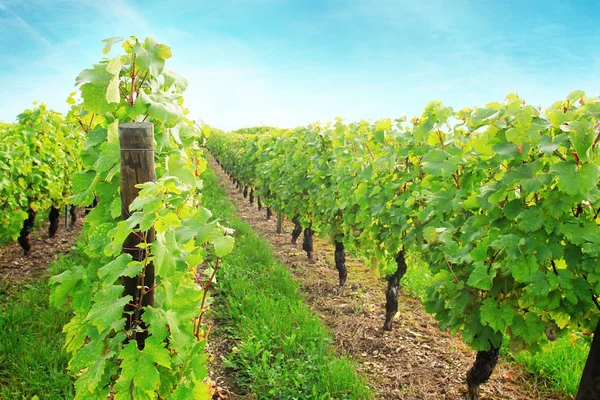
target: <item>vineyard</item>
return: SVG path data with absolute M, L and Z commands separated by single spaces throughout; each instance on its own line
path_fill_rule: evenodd
M 344 264 L 346 247 L 372 261 L 374 271 L 387 277 L 385 330 L 391 330 L 393 318 L 398 309 L 398 291 L 409 258 L 424 260 L 434 275 L 427 289 L 425 308 L 438 319 L 440 329 L 460 332 L 463 340 L 478 352 L 475 362 L 467 374 L 468 398 L 478 398 L 479 386 L 488 380 L 496 364 L 502 342 L 507 341 L 512 352 L 539 351 L 541 345 L 573 330 L 598 337 L 599 281 L 596 273 L 597 257 L 595 242 L 598 214 L 597 117 L 600 106 L 598 99 L 587 99 L 582 92 L 575 92 L 543 112 L 510 94 L 504 102 L 458 112 L 432 101 L 420 116 L 410 121 L 385 119 L 375 122 L 317 124 L 295 130 L 266 129 L 235 134 L 212 133 L 207 145 L 224 168 L 252 197 L 258 195 L 261 203 L 289 217 L 296 225 L 291 237 L 294 242 L 304 230 L 302 248 L 312 260 L 314 232 L 335 241 L 335 259 L 341 286 L 345 283 L 348 273 Z M 577 398 L 593 398 L 598 395 L 598 378 L 594 376 L 597 343 L 593 344 Z
M 65 340 L 58 351 L 66 364 L 54 366 L 65 388 L 47 392 L 10 385 L 17 374 L 0 370 L 0 398 L 151 399 L 235 399 L 234 389 L 227 395 L 219 383 L 223 378 L 245 398 L 367 399 L 376 397 L 378 387 L 356 368 L 357 354 L 341 357 L 337 343 L 286 267 L 286 257 L 275 258 L 272 247 L 248 225 L 236 213 L 223 188 L 232 184 L 265 221 L 276 221 L 274 235 L 302 248 L 308 270 L 327 257 L 318 255 L 320 242 L 327 244 L 337 275 L 335 281 L 317 283 L 335 286 L 335 293 L 351 292 L 358 272 L 349 263 L 366 265 L 375 279 L 385 279 L 383 320 L 377 322 L 383 339 L 395 336 L 401 324 L 419 313 L 419 306 L 434 317 L 446 343 L 462 341 L 474 352 L 459 393 L 467 399 L 489 398 L 484 388 L 502 357 L 546 353 L 555 341 L 573 341 L 572 353 L 589 349 L 575 399 L 600 400 L 600 175 L 600 100 L 577 90 L 545 110 L 530 105 L 513 93 L 503 101 L 458 111 L 432 100 L 419 117 L 348 123 L 341 119 L 290 129 L 257 127 L 228 132 L 189 120 L 183 97 L 189 82 L 166 68 L 172 48 L 148 38 L 131 37 L 105 39 L 102 60 L 77 76 L 66 116 L 37 103 L 10 123 L 0 123 L 0 242 L 6 248 L 17 242 L 25 259 L 31 256 L 30 236 L 49 216 L 48 239 L 58 234 L 60 211 L 70 215 L 71 227 L 83 219 L 83 234 L 49 271 L 53 274 L 39 291 L 59 316 L 42 324 Z M 18 300 L 19 283 L 6 280 L 0 290 L 11 298 L 0 310 L 0 337 L 10 337 L 13 328 L 35 326 L 34 316 L 14 324 L 10 312 L 33 303 Z M 15 367 L 21 345 L 29 349 L 35 344 L 25 329 L 13 342 L 0 340 L 0 362 Z M 423 294 L 411 299 L 409 311 L 402 303 L 401 289 L 410 270 L 421 275 Z M 444 398 L 452 398 L 459 389 L 441 388 Z M 544 391 L 562 399 L 571 394 Z
M 81 162 L 79 156 L 85 137 L 80 130 L 72 131 L 62 115 L 48 109 L 42 104 L 31 110 L 26 110 L 18 116 L 18 122 L 11 124 L 0 124 L 0 130 L 3 139 L 0 145 L 0 168 L 3 172 L 0 187 L 1 208 L 0 217 L 0 244 L 17 238 L 26 255 L 30 250 L 28 236 L 34 225 L 36 215 L 39 211 L 48 210 L 50 223 L 49 236 L 53 236 L 58 228 L 58 213 L 66 198 L 72 193 L 71 184 L 71 176 L 81 168 Z M 72 207 L 71 212 L 74 222 L 76 218 L 75 211 Z

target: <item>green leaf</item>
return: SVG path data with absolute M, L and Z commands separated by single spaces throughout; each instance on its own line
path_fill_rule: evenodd
M 87 316 L 86 320 L 94 326 L 101 332 L 112 325 L 116 321 L 121 320 L 125 304 L 126 304 L 132 300 L 131 296 L 120 297 L 123 291 L 123 287 L 121 285 L 113 287 L 112 291 L 102 292 L 98 292 L 94 298 L 95 302 Z M 114 288 L 118 289 L 116 294 Z
M 354 193 L 355 195 L 356 200 L 359 200 L 365 197 L 367 193 L 368 189 L 368 187 L 366 183 L 365 182 L 361 182 L 357 187 Z
M 168 335 L 166 314 L 164 310 L 149 306 L 144 309 L 144 321 L 149 325 L 148 328 L 149 333 L 158 340 L 161 341 L 167 338 Z
M 160 44 L 158 47 L 158 53 L 159 57 L 164 58 L 162 59 L 167 59 L 172 57 L 172 53 L 170 47 L 163 44 Z
M 582 193 L 587 193 L 591 190 L 597 188 L 598 184 L 599 173 L 598 168 L 595 164 L 590 163 L 588 164 L 583 164 L 579 171 L 579 188 Z
M 191 170 L 187 160 L 177 153 L 169 157 L 168 163 L 169 175 L 175 176 L 181 180 L 184 184 L 192 186 L 195 184 L 196 179 L 193 172 Z
M 106 95 L 106 99 L 107 103 L 118 103 L 121 101 L 119 87 L 119 79 L 118 75 L 111 79 L 110 81 L 107 88 Z
M 424 156 L 422 165 L 426 173 L 437 175 L 450 175 L 456 172 L 458 165 L 457 166 L 458 161 L 455 157 L 451 157 L 447 152 L 441 149 L 432 149 Z
M 49 284 L 53 286 L 50 298 L 50 303 L 56 307 L 62 307 L 66 302 L 68 297 L 75 295 L 83 289 L 83 287 L 78 287 L 81 282 L 87 280 L 86 272 L 83 267 L 77 266 L 70 270 L 64 271 L 63 273 L 54 276 L 49 279 Z M 77 287 L 78 291 L 74 291 Z M 90 292 L 89 291 L 91 297 L 91 290 Z
M 117 43 L 121 42 L 125 39 L 122 37 L 112 37 L 110 38 L 104 39 L 103 38 L 102 43 L 104 43 L 103 54 L 108 54 L 111 50 L 113 45 Z
M 180 118 L 183 118 L 182 110 L 177 101 L 181 96 L 180 94 L 176 94 L 160 92 L 148 95 L 143 91 L 140 95 L 140 100 L 145 104 L 149 106 L 148 113 L 152 118 L 170 125 L 174 125 L 178 122 Z
M 569 93 L 569 95 L 567 97 L 568 100 L 572 101 L 576 101 L 580 99 L 585 96 L 585 92 L 580 90 L 576 90 Z
M 524 282 L 528 280 L 538 269 L 538 264 L 535 256 L 531 255 L 525 260 L 520 259 L 514 261 L 509 264 L 509 268 L 513 276 L 517 282 Z
M 473 259 L 473 261 L 478 262 L 484 261 L 488 258 L 487 253 L 487 245 L 484 243 L 478 243 L 476 247 L 469 253 Z
M 230 236 L 218 236 L 211 239 L 210 242 L 214 246 L 217 257 L 222 257 L 228 254 L 233 250 L 234 242 L 234 238 Z
M 95 170 L 98 172 L 107 172 L 117 164 L 120 160 L 120 148 L 118 143 L 114 143 L 104 142 L 101 146 L 101 151 L 97 161 L 94 165 Z
M 198 224 L 196 230 L 197 228 L 196 235 L 196 244 L 201 245 L 205 243 L 211 236 L 217 226 L 217 221 L 213 221 L 206 224 Z
M 530 312 L 526 312 L 524 318 L 520 315 L 515 315 L 511 328 L 513 335 L 518 336 L 524 339 L 526 343 L 531 344 L 536 342 L 545 335 L 545 326 L 538 316 Z
M 570 161 L 566 161 L 564 162 L 560 162 L 552 165 L 550 171 L 557 175 L 558 183 L 558 187 L 561 191 L 571 195 L 579 194 L 579 180 L 577 176 L 577 166 L 574 162 Z
M 135 387 L 145 391 L 153 391 L 158 388 L 160 381 L 160 375 L 154 364 L 154 355 L 152 351 L 147 350 L 151 337 L 146 340 L 146 346 L 143 351 L 138 350 L 137 345 L 135 341 L 126 344 L 120 354 L 121 364 L 121 380 L 128 381 L 133 380 Z
M 131 259 L 131 255 L 127 254 L 123 254 L 117 258 L 98 270 L 98 275 L 105 284 L 113 284 L 120 276 L 132 277 L 136 276 L 142 272 L 144 264 L 136 261 L 132 262 Z
M 171 71 L 164 70 L 162 74 L 165 80 L 165 86 L 169 87 L 173 86 L 177 90 L 181 91 L 181 92 L 186 90 L 188 86 L 188 81 L 183 77 Z M 207 124 L 202 127 L 203 134 L 207 137 L 210 135 L 210 128 Z M 206 130 L 208 133 L 207 135 Z
M 175 271 L 176 266 L 176 262 L 175 258 L 165 243 L 165 239 L 159 236 L 156 241 L 152 245 L 152 253 L 154 256 L 154 263 L 155 267 L 156 275 L 162 275 L 167 276 L 172 275 Z
M 166 368 L 171 368 L 171 360 L 169 352 L 165 347 L 164 343 L 156 338 L 151 336 L 145 340 L 145 346 L 143 350 L 143 353 L 147 359 L 148 358 L 150 363 L 155 363 Z M 167 312 L 167 319 L 173 322 L 172 318 L 173 317 L 169 318 L 169 312 Z
M 125 62 L 125 57 L 121 56 L 117 56 L 109 61 L 106 67 L 107 72 L 108 72 L 114 75 L 118 78 L 122 68 Z
M 493 329 L 496 331 L 504 331 L 511 323 L 516 314 L 513 308 L 506 302 L 502 302 L 499 304 L 492 298 L 487 298 L 482 303 L 480 310 L 481 321 L 488 324 Z
M 380 120 L 378 120 L 375 124 L 375 130 L 377 131 L 381 131 L 390 130 L 392 126 L 391 120 L 388 118 Z
M 157 234 L 162 234 L 171 228 L 175 228 L 181 226 L 181 221 L 175 212 L 170 211 L 163 216 L 158 216 L 154 225 Z
M 96 64 L 93 69 L 85 69 L 76 79 L 76 85 L 80 85 L 81 96 L 84 101 L 85 109 L 90 112 L 98 113 L 112 112 L 116 107 L 111 105 L 107 102 L 107 93 L 109 84 L 115 75 L 110 73 L 106 70 L 107 64 Z
M 545 222 L 545 218 L 541 211 L 538 207 L 534 207 L 527 209 L 520 213 L 517 218 L 518 222 L 518 227 L 521 231 L 526 232 L 534 232 L 540 230 Z
M 573 145 L 581 162 L 586 162 L 589 160 L 590 152 L 595 136 L 592 124 L 588 121 L 574 121 L 568 124 L 569 130 L 570 131 L 574 132 L 572 139 Z
M 475 263 L 475 268 L 471 273 L 467 282 L 468 285 L 475 288 L 485 290 L 490 290 L 492 285 L 493 280 L 496 275 L 496 271 L 494 268 L 490 268 L 482 262 L 478 262 L 480 263 Z
M 163 71 L 165 62 L 164 61 L 165 57 L 161 57 L 160 48 L 156 43 L 150 39 L 147 39 L 144 45 L 138 41 L 133 47 L 133 53 L 136 54 L 136 66 L 142 71 L 149 70 L 150 74 L 155 77 L 159 75 Z M 165 49 L 161 49 L 164 56 L 165 54 Z

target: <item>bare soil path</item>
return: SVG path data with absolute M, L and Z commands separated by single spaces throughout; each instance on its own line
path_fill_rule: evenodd
M 270 243 L 274 252 L 300 284 L 308 303 L 316 314 L 320 316 L 332 333 L 337 351 L 356 360 L 358 370 L 373 389 L 378 399 L 435 400 L 464 399 L 466 373 L 474 360 L 476 354 L 464 344 L 459 337 L 440 331 L 434 318 L 426 313 L 420 301 L 401 292 L 399 316 L 394 323 L 393 332 L 383 332 L 385 296 L 385 282 L 377 278 L 357 259 L 347 255 L 348 281 L 343 289 L 338 288 L 338 279 L 333 257 L 335 247 L 327 241 L 316 237 L 314 242 L 316 264 L 310 264 L 301 248 L 301 237 L 298 246 L 290 243 L 291 222 L 285 221 L 283 234 L 276 234 L 276 215 L 266 221 L 265 210 L 258 211 L 256 202 L 252 206 L 239 192 L 209 154 L 209 162 L 241 218 L 251 225 L 253 229 Z M 524 400 L 572 399 L 568 395 L 552 392 L 520 366 L 501 359 L 489 382 L 481 387 L 482 399 L 491 400 L 503 399 Z
M 23 250 L 16 241 L 4 244 L 0 246 L 0 282 L 31 281 L 42 276 L 53 261 L 57 259 L 60 255 L 68 252 L 75 243 L 82 231 L 83 225 L 83 211 L 79 209 L 77 210 L 79 218 L 73 227 L 64 228 L 64 222 L 62 212 L 60 217 L 58 230 L 53 238 L 49 238 L 48 231 L 48 220 L 29 235 L 29 239 L 31 244 L 31 250 L 28 256 L 23 256 Z

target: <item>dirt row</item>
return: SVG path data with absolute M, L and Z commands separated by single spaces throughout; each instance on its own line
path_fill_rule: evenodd
M 23 256 L 23 250 L 16 241 L 0 246 L 0 282 L 30 282 L 43 275 L 52 262 L 57 259 L 60 255 L 68 252 L 75 244 L 77 239 L 81 233 L 83 226 L 83 211 L 78 209 L 78 219 L 73 226 L 65 227 L 62 212 L 59 221 L 59 225 L 58 230 L 53 238 L 49 238 L 48 229 L 49 222 L 46 221 L 39 227 L 32 232 L 29 237 L 31 248 L 30 254 L 27 256 Z
M 349 274 L 346 286 L 340 290 L 333 257 L 334 247 L 328 241 L 315 237 L 315 264 L 310 264 L 301 248 L 301 238 L 298 245 L 291 244 L 289 232 L 294 228 L 290 221 L 285 221 L 283 234 L 276 234 L 276 217 L 266 220 L 265 209 L 258 211 L 256 203 L 251 206 L 209 155 L 210 163 L 231 200 L 235 205 L 239 216 L 251 225 L 253 229 L 269 242 L 279 261 L 288 267 L 294 279 L 298 281 L 309 305 L 328 327 L 334 338 L 335 347 L 340 354 L 346 355 L 357 361 L 357 368 L 372 388 L 378 399 L 426 400 L 431 399 L 463 399 L 466 387 L 465 376 L 476 355 L 456 336 L 439 331 L 437 323 L 432 316 L 426 314 L 421 302 L 401 292 L 400 309 L 391 332 L 383 331 L 385 296 L 385 282 L 377 278 L 356 259 L 346 256 Z M 489 400 L 504 399 L 571 399 L 571 396 L 553 392 L 546 388 L 543 382 L 530 375 L 520 366 L 501 359 L 489 382 L 481 387 L 481 398 Z M 232 393 L 230 398 L 238 398 Z M 232 379 L 222 378 L 226 382 Z

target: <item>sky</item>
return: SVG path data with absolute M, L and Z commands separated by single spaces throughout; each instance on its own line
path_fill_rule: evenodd
M 74 90 L 75 76 L 103 58 L 101 40 L 112 36 L 148 36 L 171 47 L 173 54 L 166 67 L 189 79 L 189 86 L 184 97 L 192 117 L 224 130 L 261 125 L 291 127 L 341 117 L 349 121 L 419 115 L 431 99 L 459 109 L 502 100 L 512 91 L 533 105 L 547 106 L 579 88 L 591 96 L 600 95 L 600 0 L 503 0 L 209 0 L 184 1 L 68 0 L 0 0 L 0 121 L 11 121 L 34 101 L 42 101 L 58 111 L 67 111 L 66 98 Z

